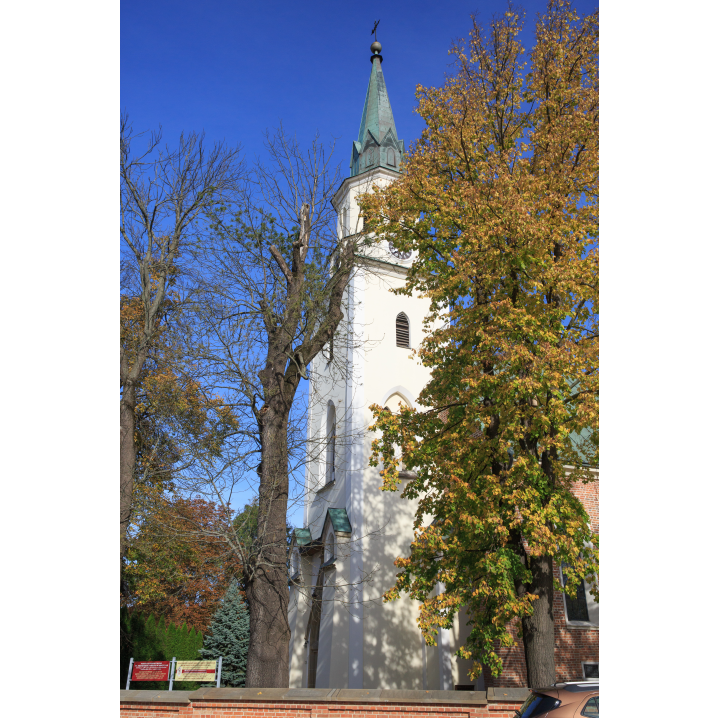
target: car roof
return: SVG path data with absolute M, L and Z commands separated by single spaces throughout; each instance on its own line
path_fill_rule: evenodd
M 599 693 L 599 684 L 597 680 L 583 681 L 558 682 L 551 686 L 532 689 L 534 693 L 552 694 L 564 702 L 571 703 L 582 699 L 588 693 Z

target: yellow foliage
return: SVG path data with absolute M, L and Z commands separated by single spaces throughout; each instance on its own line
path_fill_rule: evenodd
M 453 48 L 457 71 L 441 88 L 417 88 L 418 111 L 427 125 L 396 182 L 361 199 L 366 231 L 389 238 L 397 249 L 416 253 L 403 293 L 420 293 L 432 300 L 418 357 L 433 373 L 417 402 L 432 409 L 423 413 L 403 406 L 396 415 L 376 405 L 372 465 L 381 466 L 384 490 L 398 490 L 400 461 L 419 478 L 402 482 L 404 497 L 420 500 L 410 557 L 397 559 L 400 574 L 384 600 L 393 600 L 403 591 L 421 602 L 419 624 L 429 644 L 439 627 L 449 627 L 458 608 L 465 606 L 474 624 L 462 654 L 498 673 L 503 669 L 495 643 L 507 646 L 514 641 L 507 624 L 531 616 L 537 596 L 531 592 L 533 557 L 547 556 L 570 565 L 568 592 L 574 590 L 580 578 L 598 573 L 597 537 L 588 529 L 586 512 L 570 490 L 575 480 L 593 481 L 589 468 L 598 463 L 598 16 L 579 17 L 567 2 L 555 0 L 536 24 L 536 43 L 526 63 L 519 38 L 523 20 L 512 10 L 493 23 L 485 36 L 476 23 L 467 44 Z M 440 595 L 431 595 L 439 582 L 447 587 Z M 421 527 L 425 516 L 434 518 L 431 527 Z

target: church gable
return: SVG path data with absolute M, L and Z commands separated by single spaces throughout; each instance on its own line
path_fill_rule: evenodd
M 394 132 L 393 128 L 389 128 L 387 132 L 381 142 L 381 145 L 385 147 L 390 147 L 398 149 L 398 142 Z

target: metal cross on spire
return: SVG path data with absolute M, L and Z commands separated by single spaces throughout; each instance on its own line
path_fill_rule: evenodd
M 380 23 L 380 20 L 376 20 L 374 24 L 374 26 L 371 32 L 369 33 L 374 35 L 375 41 L 377 40 L 376 35 L 377 28 L 379 23 Z

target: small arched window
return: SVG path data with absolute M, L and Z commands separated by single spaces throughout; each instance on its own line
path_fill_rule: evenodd
M 394 149 L 390 148 L 387 151 L 387 162 L 389 166 L 396 166 L 395 153 Z
M 410 348 L 409 333 L 409 321 L 407 316 L 404 312 L 400 312 L 396 318 L 396 345 L 399 347 Z
M 336 430 L 336 422 L 335 407 L 331 401 L 328 406 L 327 419 L 327 461 L 326 484 L 335 480 Z
M 325 546 L 325 550 L 324 561 L 326 562 L 335 557 L 335 540 L 334 535 L 332 531 L 330 531 L 327 536 Z

